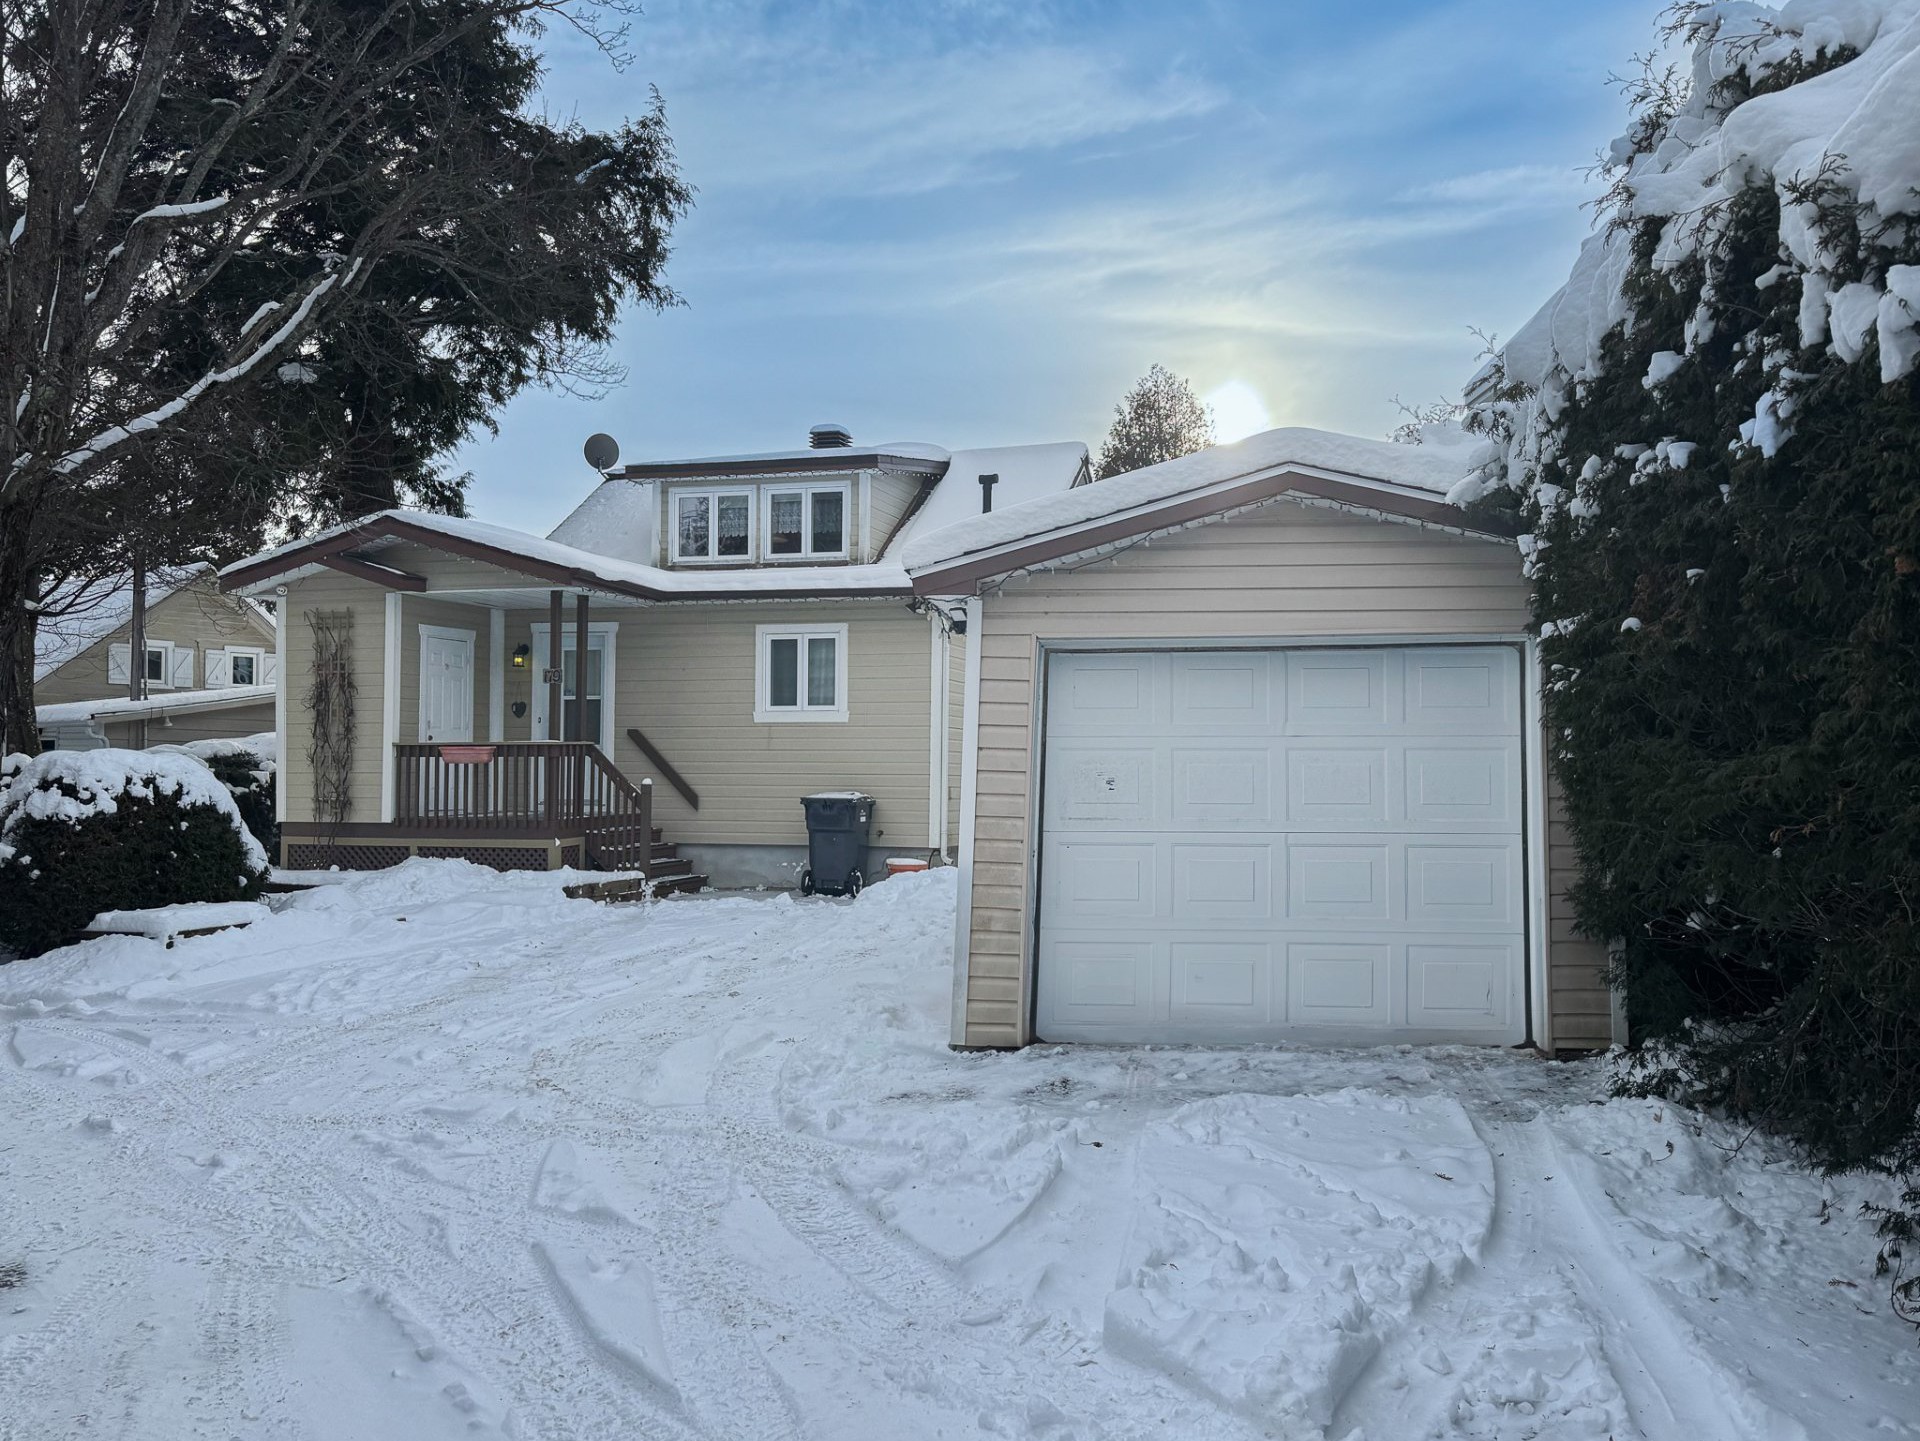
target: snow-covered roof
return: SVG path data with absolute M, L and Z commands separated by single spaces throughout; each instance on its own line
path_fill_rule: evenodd
M 265 684 L 196 690 L 169 691 L 140 700 L 125 697 L 65 702 L 41 705 L 35 709 L 38 725 L 76 724 L 94 720 L 121 720 L 227 709 L 273 701 L 276 685 Z
M 999 478 L 992 491 L 994 511 L 1070 490 L 1088 458 L 1087 446 L 1077 441 L 1037 444 L 966 449 L 953 452 L 947 471 L 890 549 L 899 555 L 912 538 L 980 515 L 981 498 L 978 476 L 996 473 Z
M 230 565 L 221 571 L 221 578 L 251 587 L 309 564 L 302 553 L 355 530 L 367 532 L 369 542 L 403 540 L 431 545 L 437 536 L 488 548 L 508 564 L 519 558 L 549 571 L 568 571 L 570 582 L 653 600 L 770 596 L 907 593 L 912 589 L 904 570 L 895 562 L 860 565 L 669 570 L 629 561 L 467 518 L 396 509 L 347 522 Z
M 35 676 L 36 683 L 130 621 L 132 610 L 131 577 L 114 584 L 94 583 L 56 592 L 44 603 L 53 614 L 43 614 L 36 629 Z M 202 563 L 150 574 L 147 586 L 147 606 L 152 608 L 194 578 L 212 569 Z
M 1282 428 L 1052 495 L 1045 495 L 934 529 L 918 528 L 899 553 L 907 570 L 916 574 L 960 558 L 1158 504 L 1230 482 L 1292 467 L 1372 483 L 1389 495 L 1396 492 L 1438 500 L 1469 468 L 1470 458 L 1481 442 L 1461 434 L 1454 444 L 1437 435 L 1416 446 L 1302 428 Z
M 548 534 L 549 541 L 639 564 L 646 564 L 655 551 L 655 513 L 659 502 L 651 485 L 623 478 L 609 478 L 597 487 Z
M 748 465 L 763 466 L 770 473 L 777 473 L 782 463 L 805 462 L 811 467 L 842 458 L 866 466 L 870 457 L 941 465 L 949 460 L 950 452 L 939 446 L 922 442 L 891 442 L 886 444 L 820 448 L 812 447 L 767 452 L 728 454 L 633 463 L 615 474 L 632 474 L 644 478 L 651 472 L 666 471 L 696 475 L 703 469 Z

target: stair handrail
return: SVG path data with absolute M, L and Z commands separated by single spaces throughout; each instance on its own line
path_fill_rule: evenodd
M 662 777 L 666 779 L 693 810 L 698 811 L 700 807 L 699 794 L 638 728 L 630 726 L 626 731 L 627 737 L 652 764 Z
M 589 744 L 583 752 L 598 776 L 607 783 L 611 793 L 630 804 L 598 817 L 582 817 L 584 841 L 589 851 L 605 848 L 620 851 L 629 862 L 623 869 L 637 869 L 645 878 L 652 876 L 653 811 L 652 780 L 646 777 L 636 785 L 595 745 Z

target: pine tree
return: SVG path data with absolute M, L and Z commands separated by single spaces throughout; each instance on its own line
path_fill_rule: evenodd
M 1193 392 L 1187 381 L 1155 363 L 1115 408 L 1115 419 L 1094 468 L 1098 480 L 1199 451 L 1215 443 L 1212 417 Z

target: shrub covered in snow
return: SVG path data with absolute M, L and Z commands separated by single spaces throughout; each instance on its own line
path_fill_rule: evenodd
M 268 866 L 265 852 L 246 827 L 228 790 L 199 759 L 178 752 L 105 750 L 47 753 L 28 762 L 0 794 L 0 944 L 28 956 L 65 942 L 102 910 L 144 908 L 182 902 L 248 899 L 258 894 Z
M 270 857 L 278 851 L 279 828 L 275 812 L 275 737 L 268 733 L 239 739 L 208 739 L 172 748 L 201 760 L 227 788 L 249 833 L 260 843 Z
M 1647 78 L 1634 125 L 1612 148 L 1609 224 L 1586 243 L 1567 286 L 1509 343 L 1478 389 L 1470 425 L 1493 437 L 1478 475 L 1456 488 L 1456 500 L 1518 508 L 1547 671 L 1549 728 L 1583 866 L 1574 904 L 1589 933 L 1623 940 L 1622 972 L 1636 1035 L 1676 1040 L 1644 1083 L 1729 1104 L 1799 1136 L 1832 1166 L 1920 1164 L 1920 496 L 1920 0 L 1796 0 L 1776 10 L 1745 3 L 1678 6 L 1675 37 L 1691 44 L 1691 70 Z

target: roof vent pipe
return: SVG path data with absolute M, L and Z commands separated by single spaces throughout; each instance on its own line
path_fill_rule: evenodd
M 991 513 L 993 507 L 993 491 L 999 480 L 998 473 L 988 473 L 977 476 L 981 489 L 981 514 Z
M 846 448 L 852 446 L 852 435 L 846 426 L 835 423 L 821 423 L 811 427 L 809 433 L 809 447 L 818 450 L 823 449 Z

